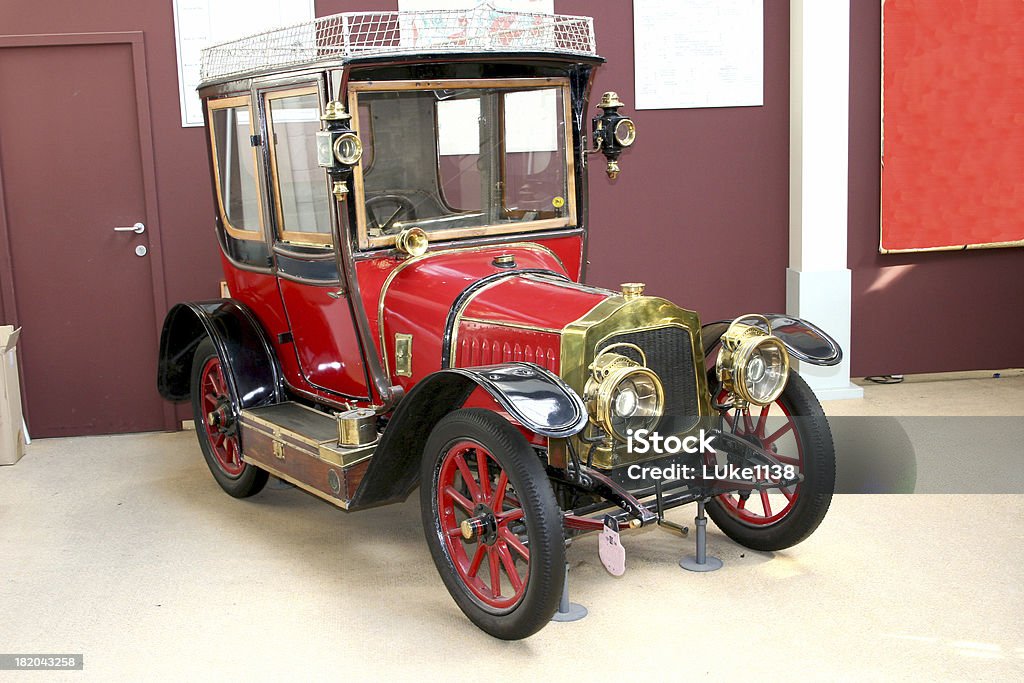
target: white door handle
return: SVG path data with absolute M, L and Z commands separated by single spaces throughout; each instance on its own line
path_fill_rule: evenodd
M 114 227 L 114 231 L 125 232 L 133 232 L 137 234 L 142 234 L 145 230 L 145 226 L 142 222 L 137 222 L 132 226 L 118 227 Z

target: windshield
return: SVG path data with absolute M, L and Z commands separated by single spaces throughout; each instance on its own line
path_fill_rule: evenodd
M 416 225 L 429 233 L 434 240 L 555 228 L 575 224 L 575 198 L 566 124 L 567 83 L 557 79 L 519 79 L 512 81 L 443 81 L 412 83 L 352 83 L 354 122 L 365 150 L 356 174 L 360 246 L 367 247 L 390 245 L 402 230 Z

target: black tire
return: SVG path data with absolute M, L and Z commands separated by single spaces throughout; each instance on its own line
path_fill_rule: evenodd
M 458 606 L 474 624 L 497 639 L 514 640 L 533 635 L 550 621 L 558 606 L 564 577 L 565 551 L 561 513 L 540 459 L 522 434 L 502 417 L 486 409 L 459 409 L 442 419 L 428 437 L 421 469 L 421 509 L 427 543 L 440 576 Z M 480 536 L 468 541 L 459 534 L 448 540 L 445 527 L 469 518 L 493 521 L 494 537 Z M 484 510 L 473 516 L 450 497 L 442 506 L 438 492 L 456 488 L 468 503 L 494 504 L 498 490 L 505 491 L 492 519 Z M 513 544 L 504 542 L 512 534 L 529 553 L 523 569 L 526 578 L 517 590 L 502 559 L 502 545 L 512 559 L 512 570 L 518 574 L 523 558 Z M 489 563 L 498 555 L 497 581 L 493 572 L 488 579 L 472 573 L 473 558 L 479 553 Z M 457 464 L 460 456 L 482 497 L 474 498 Z M 487 488 L 475 460 L 466 461 L 466 454 L 479 459 L 484 452 Z M 501 596 L 479 596 L 484 588 L 502 585 Z M 477 569 L 494 572 L 494 566 L 479 559 Z M 504 584 L 509 584 L 509 604 L 497 604 L 505 599 Z M 501 522 L 501 518 L 514 518 L 521 512 L 521 518 L 511 522 Z M 507 486 L 498 488 L 502 476 L 507 476 Z
M 214 366 L 220 369 L 222 380 L 226 378 L 227 369 L 222 362 L 211 339 L 207 337 L 197 348 L 194 356 L 191 377 L 191 399 L 197 437 L 207 464 L 216 481 L 226 493 L 236 498 L 244 498 L 254 495 L 263 489 L 268 480 L 268 473 L 252 465 L 241 461 L 241 443 L 235 419 L 237 411 L 231 400 L 229 391 L 216 391 L 217 410 L 212 410 L 210 392 L 204 392 L 203 388 Z M 210 423 L 210 412 L 217 412 L 216 425 Z
M 797 373 L 791 371 L 786 387 L 776 402 L 787 414 L 798 418 L 792 430 L 795 439 L 799 439 L 799 448 L 802 455 L 800 470 L 806 479 L 797 486 L 795 499 L 776 522 L 764 523 L 769 517 L 764 513 L 765 520 L 746 520 L 740 517 L 735 506 L 730 504 L 731 497 L 722 496 L 711 499 L 706 506 L 707 513 L 724 533 L 739 544 L 755 550 L 770 551 L 785 549 L 803 541 L 819 526 L 829 507 L 835 486 L 835 453 L 830 427 L 819 402 L 811 389 Z

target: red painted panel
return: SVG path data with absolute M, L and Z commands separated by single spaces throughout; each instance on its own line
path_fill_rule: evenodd
M 281 365 L 282 371 L 289 384 L 303 388 L 305 383 L 298 368 L 298 363 L 292 344 L 279 342 L 278 335 L 289 330 L 289 325 L 285 316 L 275 276 L 268 274 L 239 269 L 222 255 L 222 266 L 231 296 L 249 307 L 266 332 Z
M 329 402 L 338 398 L 330 392 L 319 390 L 308 382 L 301 371 L 295 343 L 279 341 L 278 335 L 291 329 L 285 313 L 277 278 L 271 274 L 248 271 L 237 268 L 227 258 L 222 256 L 222 268 L 232 296 L 250 308 L 266 332 L 275 352 L 287 383 L 293 388 L 324 399 Z
M 542 240 L 537 240 L 537 243 L 542 245 L 553 251 L 558 257 L 562 264 L 565 273 L 574 281 L 580 281 L 582 272 L 583 240 L 581 236 L 569 236 Z
M 385 320 L 378 322 L 378 307 L 384 282 L 393 269 L 402 263 L 393 258 L 386 257 L 358 262 L 357 269 L 361 290 L 374 333 L 375 343 L 380 343 L 378 325 L 384 324 L 388 369 L 394 371 L 394 334 L 413 334 L 412 377 L 392 377 L 394 381 L 407 388 L 426 375 L 439 369 L 441 361 L 441 342 L 449 312 L 460 294 L 478 280 L 494 273 L 507 272 L 491 263 L 497 255 L 514 253 L 520 268 L 537 268 L 563 272 L 558 259 L 548 250 L 531 245 L 519 246 L 497 245 L 480 249 L 453 249 L 428 255 L 402 268 L 390 283 L 385 294 Z
M 464 367 L 512 361 L 534 362 L 556 373 L 560 372 L 560 332 L 568 323 L 580 318 L 606 298 L 608 294 L 575 284 L 527 277 L 510 278 L 481 291 L 464 309 L 455 341 L 456 347 L 455 365 Z
M 514 361 L 534 362 L 556 373 L 559 373 L 560 349 L 560 336 L 555 334 L 490 325 L 473 322 L 462 322 L 457 339 L 457 352 L 454 366 L 461 367 L 481 366 Z
M 273 337 L 289 329 L 277 288 L 277 278 L 271 274 L 251 271 L 238 268 L 222 254 L 221 260 L 224 274 L 231 296 L 242 302 L 251 309 L 263 326 L 264 330 Z
M 556 329 L 560 330 L 567 323 L 578 319 L 600 303 L 611 293 L 562 282 L 527 278 L 517 278 L 508 280 L 486 290 L 472 300 L 463 313 L 464 317 L 479 318 L 488 320 Z
M 1024 244 L 1024 59 L 1024 4 L 1018 0 L 950 1 L 920 0 L 889 0 L 884 4 L 883 113 L 882 227 L 881 246 L 883 250 L 915 250 L 1004 243 Z
M 294 349 L 302 374 L 309 383 L 322 389 L 354 398 L 367 396 L 366 374 L 347 298 L 336 299 L 327 295 L 338 290 L 338 285 L 320 286 L 302 284 L 281 278 L 279 284 L 282 298 L 291 324 Z
M 3 168 L 2 207 L 6 217 L 11 258 L 14 302 L 5 302 L 23 329 L 19 345 L 30 435 L 40 437 L 157 430 L 164 428 L 164 407 L 153 382 L 157 358 L 157 323 L 153 308 L 152 255 L 136 256 L 136 248 L 148 248 L 151 233 L 115 232 L 113 228 L 147 220 L 131 44 L 120 44 L 0 48 L 0 140 Z M 71 107 L 52 106 L 56 92 Z

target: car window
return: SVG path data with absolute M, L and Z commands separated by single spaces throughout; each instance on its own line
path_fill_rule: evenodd
M 222 218 L 227 232 L 234 237 L 244 239 L 262 239 L 262 209 L 256 170 L 256 153 L 250 139 L 254 132 L 253 118 L 248 95 L 209 101 L 211 145 L 214 152 L 215 181 Z
M 521 79 L 517 81 L 435 81 L 349 84 L 350 110 L 357 113 L 354 124 L 363 143 L 364 156 L 355 173 L 359 242 L 361 247 L 390 246 L 403 228 L 422 227 L 432 238 L 446 239 L 556 228 L 575 225 L 575 189 L 567 123 L 568 83 L 558 79 Z
M 323 169 L 317 165 L 316 146 L 316 134 L 320 129 L 320 99 L 316 85 L 300 89 L 266 94 L 266 101 L 272 173 L 275 199 L 278 237 L 285 241 L 316 245 L 331 245 L 328 179 Z
M 438 169 L 441 197 L 448 208 L 455 211 L 478 211 L 482 208 L 481 187 L 479 120 L 481 112 L 481 99 L 477 97 L 439 101 L 435 104 L 438 147 Z

